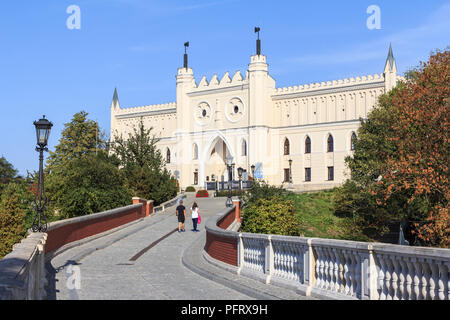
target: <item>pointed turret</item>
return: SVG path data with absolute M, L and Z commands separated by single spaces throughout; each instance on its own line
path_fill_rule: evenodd
M 386 61 L 384 70 L 385 86 L 386 92 L 390 90 L 396 85 L 397 79 L 397 69 L 396 62 L 394 57 L 392 48 L 392 44 L 390 44 L 388 55 Z
M 396 62 L 394 57 L 392 48 L 392 44 L 390 44 L 389 50 L 385 65 L 385 72 L 388 70 L 394 70 L 394 67 L 396 70 Z
M 117 88 L 115 88 L 112 101 L 111 108 L 120 108 L 119 100 L 118 97 Z

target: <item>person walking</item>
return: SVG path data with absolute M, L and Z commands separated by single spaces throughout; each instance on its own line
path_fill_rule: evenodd
M 183 205 L 183 201 L 181 200 L 180 199 L 179 204 L 176 209 L 176 214 L 178 218 L 178 232 L 184 232 L 185 230 L 185 221 L 186 211 L 184 206 Z
M 191 212 L 193 224 L 193 232 L 198 232 L 197 227 L 198 220 L 199 214 L 199 210 L 198 206 L 196 202 L 194 202 L 191 209 Z

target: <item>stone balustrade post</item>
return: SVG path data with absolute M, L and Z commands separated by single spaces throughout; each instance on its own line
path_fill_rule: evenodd
M 273 236 L 269 235 L 265 247 L 265 273 L 267 274 L 266 279 L 266 284 L 269 284 L 274 271 L 274 252 L 272 243 L 271 239 L 272 237 Z

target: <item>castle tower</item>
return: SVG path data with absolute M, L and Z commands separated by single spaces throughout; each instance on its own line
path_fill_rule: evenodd
M 189 100 L 186 94 L 191 91 L 195 86 L 195 81 L 193 72 L 192 68 L 188 68 L 188 57 L 186 49 L 189 45 L 189 41 L 185 43 L 185 50 L 183 67 L 178 69 L 176 77 L 176 97 L 177 119 L 177 133 L 180 133 L 188 131 L 190 127 L 192 117 L 189 113 Z
M 255 32 L 258 32 L 258 38 L 256 44 L 256 54 L 252 55 L 248 70 L 249 96 L 249 127 L 251 128 L 249 132 L 249 163 L 253 164 L 267 158 L 268 143 L 266 126 L 269 121 L 268 117 L 272 114 L 271 107 L 272 109 L 271 95 L 275 89 L 275 80 L 269 76 L 266 56 L 261 54 L 261 41 L 259 38 L 259 28 L 255 28 Z
M 395 59 L 393 55 L 392 47 L 391 43 L 390 45 L 387 59 L 386 60 L 384 71 L 385 82 L 385 86 L 386 92 L 387 92 L 393 88 L 396 84 L 397 78 L 397 68 Z

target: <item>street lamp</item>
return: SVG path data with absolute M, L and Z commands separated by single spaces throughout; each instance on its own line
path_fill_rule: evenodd
M 226 162 L 228 173 L 228 196 L 226 202 L 226 207 L 231 207 L 233 206 L 231 189 L 232 177 L 232 173 L 233 157 L 230 156 L 226 158 Z
M 36 210 L 36 214 L 34 220 L 32 224 L 32 232 L 47 232 L 47 220 L 44 213 L 44 210 L 48 200 L 45 194 L 44 186 L 43 165 L 43 152 L 48 150 L 47 146 L 50 133 L 53 124 L 45 118 L 45 114 L 43 118 L 38 121 L 34 121 L 35 129 L 36 129 L 37 145 L 36 149 L 39 153 L 39 176 L 37 192 L 34 201 Z M 45 220 L 45 224 L 41 224 L 41 220 Z
M 241 167 L 240 167 L 236 170 L 238 170 L 239 184 L 240 196 L 242 196 L 242 176 L 244 169 Z
M 255 179 L 254 175 L 255 171 L 255 165 L 251 165 L 252 179 L 254 180 Z

